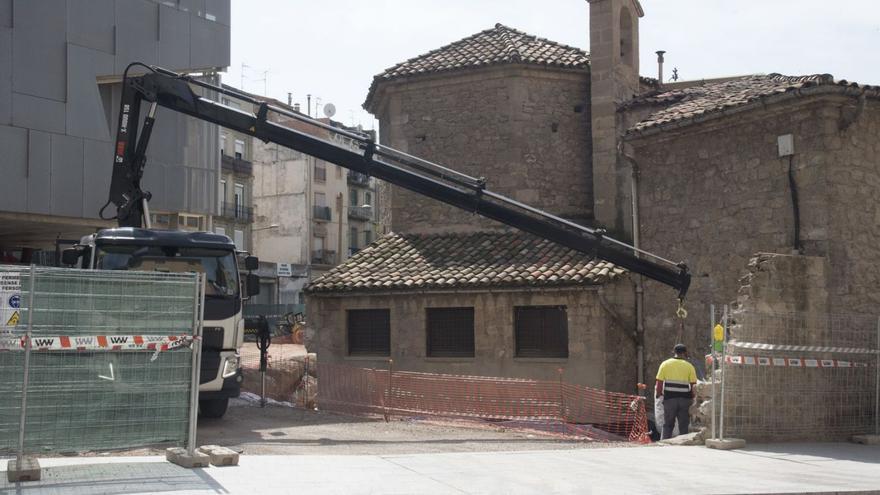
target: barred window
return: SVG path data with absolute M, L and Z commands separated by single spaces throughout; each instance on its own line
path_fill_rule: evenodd
M 390 356 L 390 309 L 365 309 L 363 310 L 348 310 L 347 314 L 348 326 L 348 354 L 352 356 Z
M 514 317 L 516 357 L 539 357 L 568 358 L 568 350 L 567 313 L 565 306 L 523 306 L 514 308 Z
M 427 357 L 474 357 L 474 309 L 469 307 L 463 308 L 427 308 L 426 315 Z

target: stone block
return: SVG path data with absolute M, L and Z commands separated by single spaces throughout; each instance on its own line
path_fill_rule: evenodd
M 868 434 L 866 435 L 854 435 L 851 439 L 852 442 L 861 444 L 870 445 L 880 445 L 880 435 L 874 435 Z
M 17 459 L 12 459 L 8 461 L 7 468 L 7 476 L 10 483 L 29 481 L 38 481 L 41 477 L 41 470 L 38 460 L 34 457 L 25 456 L 22 459 L 21 465 L 19 465 Z
M 705 442 L 706 447 L 721 450 L 731 450 L 743 448 L 745 447 L 746 443 L 744 439 L 728 438 L 724 439 L 707 439 Z
M 215 466 L 233 466 L 238 465 L 240 454 L 228 448 L 216 445 L 206 445 L 198 448 L 198 452 L 208 455 L 210 458 L 210 463 Z
M 658 443 L 662 445 L 682 446 L 704 445 L 706 429 L 703 428 L 698 431 L 676 436 L 672 438 L 662 440 Z
M 190 455 L 185 448 L 174 447 L 166 449 L 166 460 L 185 468 L 209 467 L 211 459 L 209 455 L 203 453 L 196 450 Z

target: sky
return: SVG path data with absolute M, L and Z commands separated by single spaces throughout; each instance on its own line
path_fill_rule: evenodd
M 500 24 L 557 42 L 588 50 L 588 2 L 582 0 L 232 0 L 231 65 L 223 82 L 287 102 L 288 91 L 305 111 L 308 94 L 312 95 L 312 112 L 323 116 L 323 105 L 332 102 L 337 109 L 333 120 L 370 129 L 379 124 L 361 107 L 374 75 L 398 63 Z M 641 0 L 646 16 L 640 19 L 640 74 L 657 77 L 656 50 L 665 50 L 665 75 L 677 68 L 681 80 L 775 72 L 791 75 L 830 73 L 837 78 L 880 86 L 880 0 Z

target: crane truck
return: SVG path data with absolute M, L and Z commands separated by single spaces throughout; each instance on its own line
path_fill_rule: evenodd
M 64 262 L 79 263 L 84 268 L 111 269 L 138 269 L 146 261 L 170 262 L 176 259 L 201 266 L 208 279 L 204 326 L 214 329 L 213 337 L 204 339 L 200 404 L 203 414 L 222 415 L 229 397 L 237 395 L 240 379 L 236 350 L 242 345 L 241 299 L 256 292 L 257 281 L 249 274 L 244 297 L 240 293 L 233 245 L 226 236 L 208 233 L 169 232 L 150 229 L 149 194 L 140 185 L 146 163 L 146 152 L 159 106 L 309 155 L 497 221 L 580 252 L 589 257 L 602 259 L 676 289 L 680 308 L 692 279 L 687 266 L 639 249 L 608 236 L 604 230 L 586 227 L 489 190 L 485 178 L 473 177 L 375 142 L 371 136 L 331 125 L 227 87 L 216 86 L 194 76 L 136 62 L 127 66 L 123 79 L 109 201 L 115 205 L 118 228 L 105 230 L 84 238 L 80 245 L 65 251 Z M 292 119 L 344 138 L 355 146 L 348 146 L 290 126 L 278 122 Z M 197 94 L 196 88 L 215 94 L 222 94 L 251 105 L 255 112 L 234 108 Z M 245 268 L 254 269 L 257 259 L 248 256 Z M 283 118 L 271 120 L 270 113 Z M 139 115 L 146 108 L 142 124 Z

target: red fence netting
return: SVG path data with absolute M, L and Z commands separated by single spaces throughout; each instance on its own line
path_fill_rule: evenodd
M 359 414 L 395 415 L 484 420 L 507 427 L 517 427 L 597 441 L 646 442 L 648 428 L 644 400 L 638 396 L 612 392 L 556 381 L 425 373 L 363 368 L 318 362 L 319 382 L 317 404 L 323 410 Z

